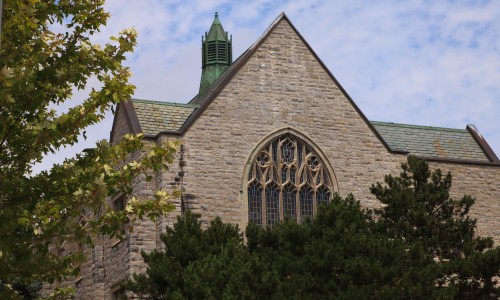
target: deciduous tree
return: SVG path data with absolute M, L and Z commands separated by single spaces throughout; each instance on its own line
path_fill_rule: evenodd
M 38 174 L 33 174 L 33 165 L 40 162 L 47 153 L 56 152 L 62 147 L 76 143 L 87 127 L 101 121 L 106 113 L 118 103 L 129 98 L 135 87 L 127 82 L 131 73 L 123 64 L 126 54 L 131 52 L 136 42 L 136 33 L 133 29 L 125 30 L 105 45 L 93 43 L 92 38 L 106 22 L 109 16 L 103 9 L 104 1 L 78 1 L 4 0 L 2 9 L 0 67 L 0 296 L 11 295 L 18 285 L 27 285 L 34 280 L 59 280 L 78 271 L 72 266 L 83 257 L 77 253 L 62 258 L 49 249 L 49 245 L 56 249 L 63 242 L 90 244 L 95 236 L 120 234 L 121 223 L 128 218 L 157 217 L 170 208 L 167 202 L 170 194 L 162 191 L 147 201 L 129 201 L 126 211 L 114 212 L 106 203 L 107 197 L 120 193 L 130 194 L 132 190 L 131 182 L 138 176 L 144 176 L 148 179 L 172 160 L 175 144 L 144 146 L 140 136 L 126 135 L 120 144 L 112 145 L 104 141 L 59 165 Z M 80 103 L 72 100 L 73 91 L 85 89 L 91 77 L 100 81 L 100 88 L 93 88 L 86 99 Z M 63 105 L 69 110 L 63 111 L 53 109 Z M 56 28 L 65 28 L 57 33 Z

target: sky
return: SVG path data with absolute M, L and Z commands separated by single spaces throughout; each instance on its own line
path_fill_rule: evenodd
M 464 129 L 467 124 L 474 124 L 498 156 L 500 156 L 500 1 L 446 0 L 435 1 L 397 0 L 346 0 L 324 1 L 296 0 L 255 0 L 251 1 L 213 0 L 196 1 L 188 0 L 108 0 L 105 7 L 112 15 L 107 25 L 96 38 L 97 42 L 106 43 L 110 35 L 115 35 L 123 29 L 134 27 L 139 33 L 138 44 L 133 54 L 129 55 L 126 63 L 133 73 L 131 82 L 137 87 L 133 98 L 185 103 L 198 93 L 201 71 L 201 37 L 210 27 L 216 11 L 224 28 L 233 37 L 233 58 L 237 57 L 257 39 L 280 13 L 284 12 L 369 120 Z M 103 122 L 86 130 L 88 138 L 74 147 L 63 149 L 57 154 L 46 157 L 43 163 L 36 166 L 35 171 L 50 167 L 51 163 L 59 163 L 85 148 L 92 147 L 98 139 L 108 139 L 112 124 L 111 112 Z M 75 93 L 74 100 L 84 99 L 85 91 Z

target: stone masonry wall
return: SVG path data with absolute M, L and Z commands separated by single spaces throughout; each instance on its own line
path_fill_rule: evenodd
M 104 289 L 105 299 L 108 299 L 111 295 L 125 279 L 135 273 L 141 273 L 145 271 L 146 267 L 141 255 L 141 250 L 150 251 L 156 248 L 159 233 L 156 229 L 156 223 L 151 221 L 146 218 L 144 221 L 137 221 L 133 223 L 133 231 L 128 231 L 126 239 L 120 242 L 115 240 L 105 239 L 104 252 L 105 270 L 106 276 L 104 282 Z M 156 179 L 150 182 L 146 182 L 145 175 L 140 175 L 133 181 L 133 192 L 131 196 L 136 197 L 139 201 L 149 199 L 158 187 L 159 180 Z M 138 159 L 141 154 L 136 152 L 133 158 Z M 159 176 L 159 174 L 153 174 L 154 178 Z
M 185 175 L 187 192 L 196 198 L 203 212 L 202 219 L 207 221 L 218 215 L 226 221 L 246 225 L 246 214 L 243 196 L 246 186 L 243 172 L 253 149 L 267 136 L 277 130 L 288 127 L 301 133 L 314 142 L 325 154 L 335 173 L 340 195 L 352 193 L 368 207 L 375 207 L 377 203 L 367 190 L 370 183 L 383 180 L 383 175 L 396 170 L 405 157 L 390 155 L 382 144 L 306 46 L 285 20 L 281 21 L 263 42 L 253 55 L 184 134 L 183 141 L 186 146 L 187 165 Z
M 130 128 L 127 122 L 127 121 L 124 109 L 121 104 L 117 106 L 116 115 L 115 119 L 116 118 L 113 130 L 113 138 L 110 142 L 114 144 L 119 142 L 124 135 L 130 132 Z
M 125 239 L 121 241 L 116 239 L 100 238 L 96 240 L 94 246 L 86 251 L 87 257 L 87 261 L 82 269 L 81 278 L 77 283 L 73 282 L 64 283 L 64 285 L 71 284 L 77 288 L 76 299 L 112 299 L 112 291 L 119 289 L 120 284 L 128 277 L 135 273 L 142 273 L 147 269 L 140 253 L 143 250 L 147 252 L 157 248 L 158 244 L 160 231 L 164 231 L 164 226 L 158 226 L 165 222 L 162 218 L 157 222 L 153 222 L 149 220 L 139 221 L 133 223 L 134 228 L 132 232 L 128 232 Z M 155 174 L 153 182 L 146 182 L 144 175 L 138 176 L 134 181 L 132 185 L 133 191 L 130 197 L 134 196 L 139 200 L 144 200 L 153 195 L 154 191 L 158 189 L 162 181 L 160 175 L 162 174 Z M 136 153 L 132 158 L 137 159 L 140 153 Z M 117 138 L 121 138 L 118 134 Z
M 451 171 L 452 177 L 452 197 L 457 199 L 465 195 L 470 195 L 476 199 L 475 205 L 471 208 L 471 216 L 478 219 L 478 235 L 494 237 L 496 245 L 500 245 L 500 166 L 474 165 L 470 165 L 451 163 L 440 163 L 432 162 L 430 164 L 431 168 L 438 168 L 442 170 L 444 174 Z
M 181 141 L 178 136 L 168 135 L 162 135 L 157 142 L 162 143 L 168 140 L 171 141 L 177 141 L 181 143 L 175 155 L 174 160 L 168 167 L 168 170 L 162 171 L 158 177 L 158 189 L 171 193 L 175 190 L 182 190 L 184 178 L 183 171 L 184 157 L 184 146 L 182 146 Z M 156 229 L 158 233 L 156 241 L 156 249 L 163 249 L 164 245 L 160 238 L 162 233 L 166 232 L 166 227 L 170 227 L 177 221 L 177 216 L 181 215 L 181 198 L 172 198 L 170 202 L 174 207 L 173 210 L 156 222 Z M 183 161 L 181 164 L 180 161 Z

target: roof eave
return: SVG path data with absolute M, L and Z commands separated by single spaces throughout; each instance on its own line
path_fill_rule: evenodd
M 499 159 L 494 152 L 477 128 L 472 124 L 468 124 L 466 128 L 472 136 L 476 142 L 478 144 L 485 155 L 490 161 L 496 163 L 500 163 Z
M 500 162 L 494 162 L 490 161 L 490 162 L 485 161 L 469 160 L 453 159 L 447 158 L 427 157 L 421 156 L 417 156 L 427 161 L 436 162 L 446 163 L 459 164 L 478 165 L 489 166 L 500 167 Z

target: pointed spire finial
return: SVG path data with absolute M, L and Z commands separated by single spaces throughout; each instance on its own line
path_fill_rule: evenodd
M 215 12 L 215 17 L 208 33 L 205 33 L 205 37 L 202 41 L 202 75 L 199 95 L 203 94 L 210 86 L 228 67 L 232 62 L 232 41 L 229 39 L 227 30 L 225 31 L 218 17 L 218 12 Z

